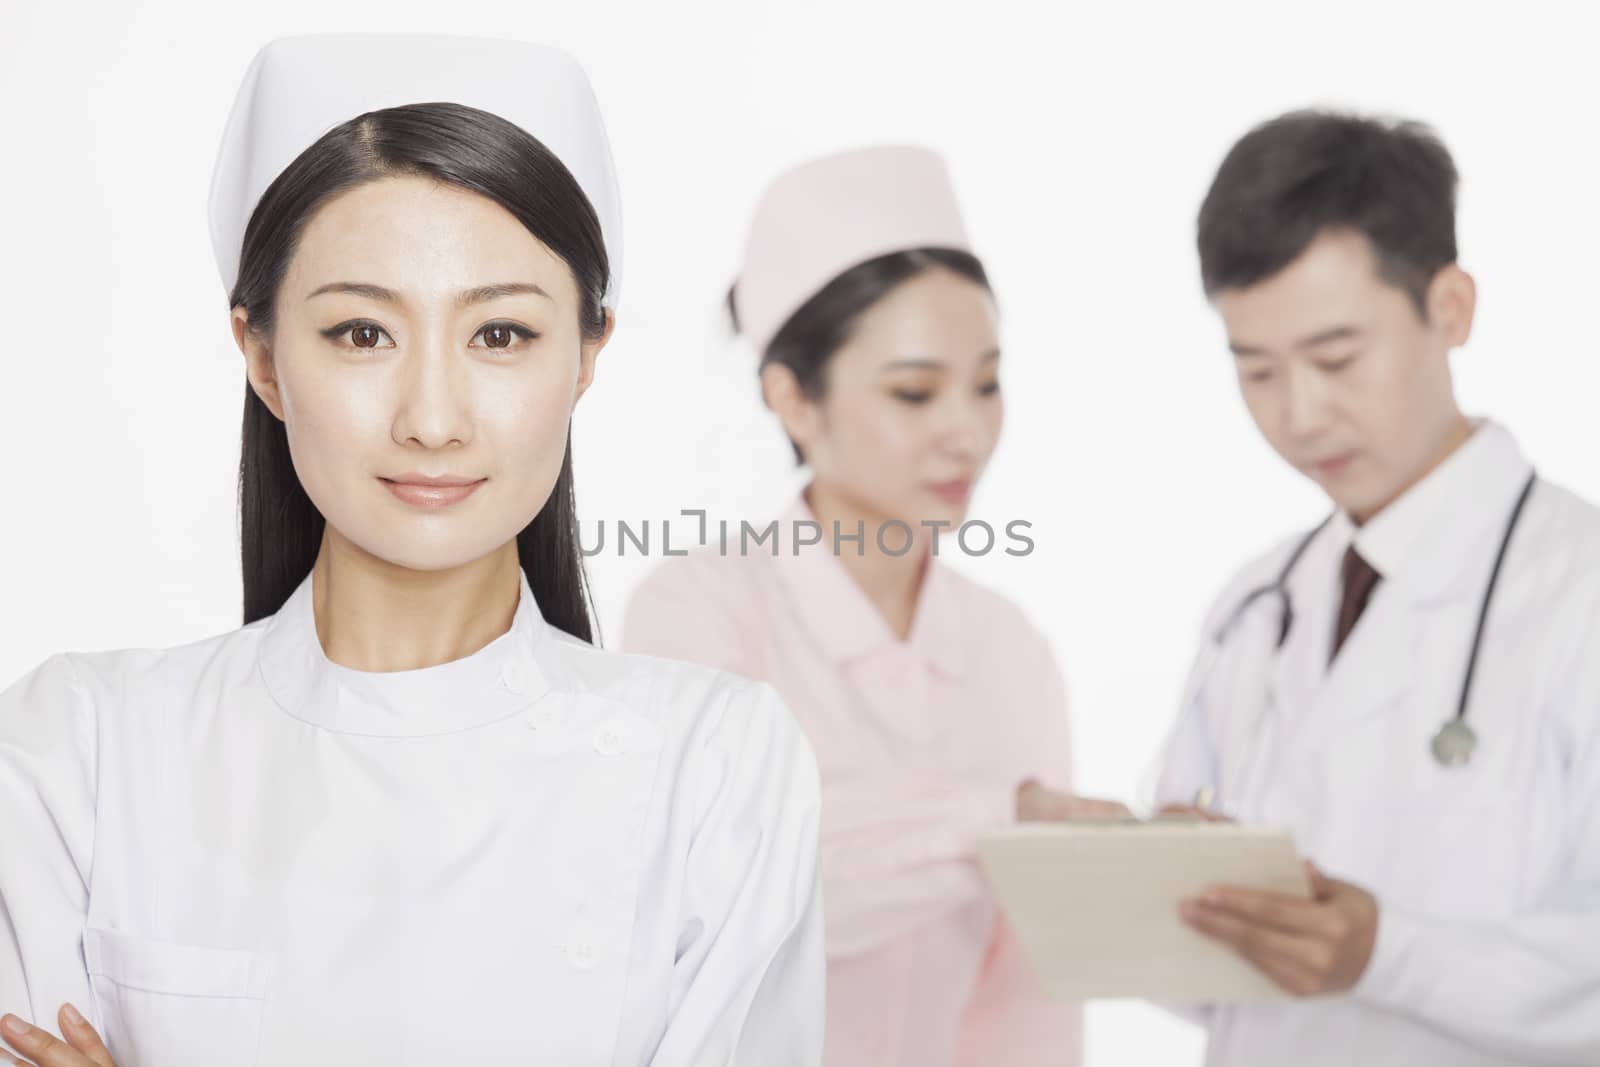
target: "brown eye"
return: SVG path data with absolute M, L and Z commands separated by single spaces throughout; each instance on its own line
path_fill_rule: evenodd
M 352 349 L 371 350 L 394 347 L 394 341 L 382 327 L 373 322 L 364 320 L 348 320 L 334 326 L 321 330 L 321 334 L 343 352 Z
M 474 336 L 474 342 L 481 338 L 481 347 L 498 350 L 507 350 L 516 345 L 519 340 L 526 343 L 540 335 L 525 327 L 514 323 L 501 321 L 484 324 Z

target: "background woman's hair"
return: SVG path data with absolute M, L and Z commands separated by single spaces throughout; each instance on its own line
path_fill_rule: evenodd
M 485 111 L 453 103 L 425 103 L 367 112 L 331 130 L 298 157 L 268 187 L 250 218 L 243 240 L 238 280 L 230 296 L 230 307 L 244 306 L 251 330 L 270 342 L 277 293 L 307 222 L 330 198 L 369 181 L 396 175 L 425 176 L 484 195 L 504 207 L 572 270 L 580 297 L 580 327 L 586 341 L 603 335 L 607 316 L 601 304 L 610 269 L 598 216 L 572 174 L 544 145 L 515 124 Z M 303 489 L 292 465 L 285 427 L 246 384 L 239 486 L 245 624 L 275 613 L 313 567 L 326 523 Z M 579 546 L 569 433 L 560 473 L 546 505 L 517 538 L 519 560 L 545 619 L 568 633 L 592 641 L 592 607 Z
M 1431 127 L 1412 121 L 1393 122 L 1357 115 L 1312 109 L 1291 112 L 1260 124 L 1241 138 L 1226 155 L 1204 200 L 1196 225 L 1203 289 L 1209 298 L 1224 289 L 1249 287 L 1288 266 L 1325 230 L 1348 229 L 1364 235 L 1373 247 L 1382 279 L 1404 290 L 1425 320 L 1427 287 L 1439 269 L 1457 260 L 1455 214 L 1458 174 L 1450 154 Z
M 842 272 L 809 299 L 785 321 L 761 355 L 760 368 L 776 362 L 790 368 L 805 396 L 818 401 L 827 390 L 827 367 L 833 355 L 848 341 L 862 315 L 897 286 L 934 268 L 945 268 L 993 292 L 980 259 L 965 251 L 942 248 L 921 248 L 891 253 L 867 260 Z M 739 325 L 734 289 L 730 289 L 726 305 L 736 330 Z M 797 465 L 805 461 L 801 448 L 791 439 Z

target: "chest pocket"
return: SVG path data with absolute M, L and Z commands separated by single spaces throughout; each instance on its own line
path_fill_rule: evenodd
M 1507 772 L 1503 736 L 1491 736 L 1465 767 L 1440 768 L 1424 746 L 1432 740 L 1413 737 L 1406 747 L 1414 751 L 1407 787 L 1397 791 L 1384 818 L 1391 831 L 1384 839 L 1385 866 L 1391 873 L 1391 894 L 1398 902 L 1442 916 L 1480 917 L 1506 915 L 1516 909 L 1528 845 L 1539 838 L 1538 806 L 1530 802 L 1538 789 L 1519 784 L 1537 781 L 1530 775 Z M 1500 741 L 1501 752 L 1491 747 Z
M 118 1067 L 248 1067 L 256 1062 L 268 969 L 268 956 L 258 952 L 160 942 L 119 930 L 91 927 L 84 930 L 84 948 L 99 1031 Z

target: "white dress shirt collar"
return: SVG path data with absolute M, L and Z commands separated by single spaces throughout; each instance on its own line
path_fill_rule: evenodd
M 1458 589 L 1465 566 L 1478 556 L 1480 544 L 1491 531 L 1497 534 L 1532 468 L 1508 430 L 1490 418 L 1473 419 L 1474 433 L 1429 474 L 1359 528 L 1342 509 L 1331 521 L 1340 554 L 1353 542 L 1358 552 L 1383 576 L 1385 585 L 1405 590 L 1410 599 L 1429 599 Z

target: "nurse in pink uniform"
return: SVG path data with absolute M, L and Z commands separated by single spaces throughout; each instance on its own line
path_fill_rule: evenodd
M 773 684 L 800 720 L 818 757 L 823 781 L 822 847 L 828 966 L 826 1061 L 830 1066 L 1075 1065 L 1080 1061 L 1081 1008 L 1044 998 L 981 876 L 973 849 L 978 833 L 1017 821 L 1121 813 L 1121 806 L 1070 795 L 1072 757 L 1062 679 L 1046 640 L 1015 604 L 955 572 L 946 561 L 1003 424 L 996 308 L 982 265 L 971 251 L 942 159 L 922 147 L 885 146 L 837 154 L 804 164 L 776 179 L 758 206 L 730 306 L 737 326 L 761 356 L 761 389 L 812 478 L 775 523 L 755 522 L 684 556 L 662 562 L 635 591 L 624 621 L 625 649 L 709 664 Z

